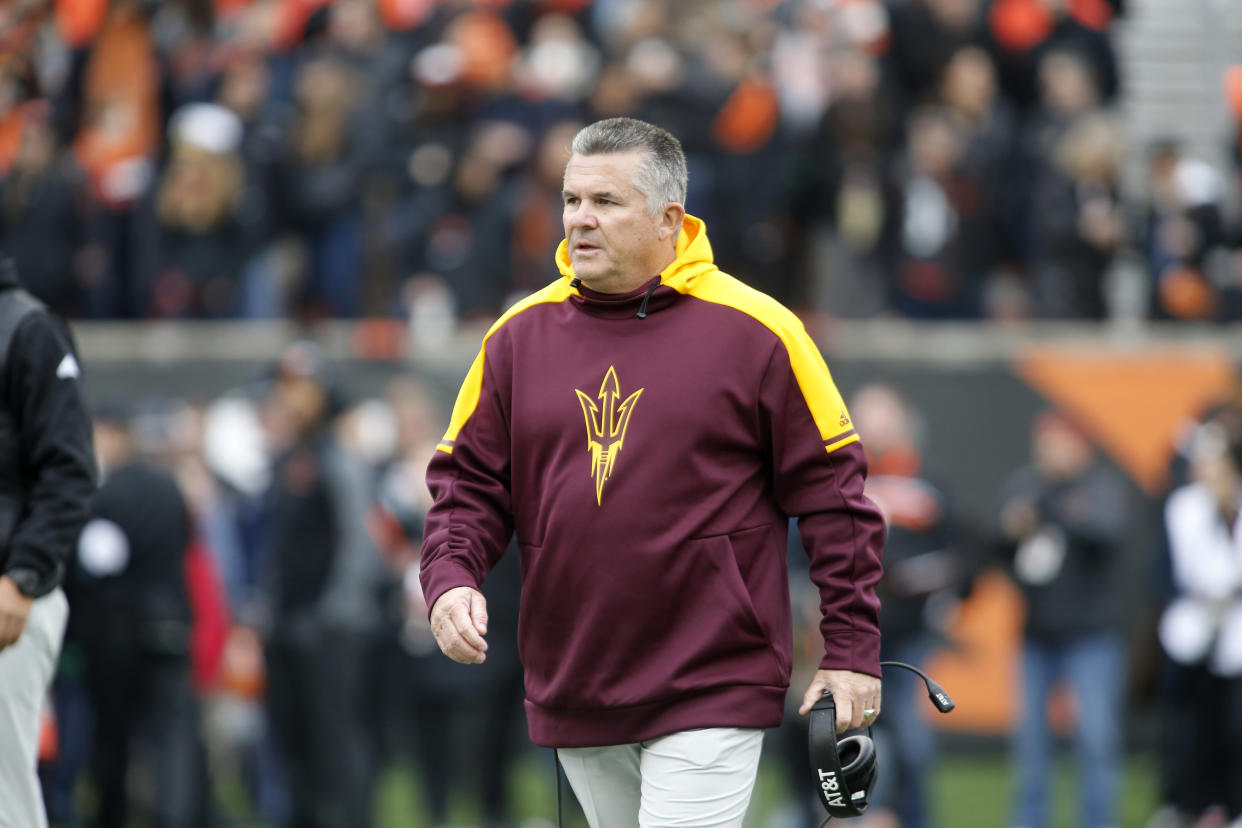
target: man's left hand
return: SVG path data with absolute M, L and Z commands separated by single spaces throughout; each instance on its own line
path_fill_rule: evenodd
M 33 600 L 20 592 L 12 579 L 7 576 L 0 576 L 0 652 L 15 643 L 20 637 L 24 630 Z
M 836 708 L 836 733 L 870 725 L 878 715 L 881 707 L 881 679 L 869 675 L 845 670 L 818 670 L 804 695 L 803 701 L 798 713 L 808 716 L 813 705 L 821 699 L 825 690 L 832 691 Z

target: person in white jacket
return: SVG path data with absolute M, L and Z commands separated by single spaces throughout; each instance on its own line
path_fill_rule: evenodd
M 1201 425 L 1194 439 L 1191 455 L 1191 482 L 1173 491 L 1165 503 L 1165 517 L 1175 594 L 1159 619 L 1159 640 L 1170 659 L 1184 669 L 1182 698 L 1173 700 L 1185 709 L 1194 710 L 1190 738 L 1194 745 L 1181 759 L 1195 766 L 1180 769 L 1199 791 L 1191 808 L 1223 807 L 1233 828 L 1242 828 L 1242 422 L 1235 424 L 1227 418 Z

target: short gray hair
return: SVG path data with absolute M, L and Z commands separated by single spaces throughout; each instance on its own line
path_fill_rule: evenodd
M 581 129 L 572 141 L 571 150 L 573 154 L 587 156 L 642 151 L 647 154 L 635 174 L 634 186 L 646 197 L 649 214 L 656 215 L 669 203 L 685 204 L 687 190 L 688 174 L 684 152 L 678 139 L 666 130 L 646 122 L 632 118 L 618 117 L 595 122 Z

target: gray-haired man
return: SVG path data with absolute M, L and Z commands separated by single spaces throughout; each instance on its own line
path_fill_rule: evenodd
M 533 742 L 555 748 L 592 827 L 741 825 L 753 788 L 764 728 L 780 724 L 790 679 L 792 636 L 785 556 L 788 516 L 796 514 L 821 596 L 826 654 L 804 697 L 803 712 L 831 688 L 842 728 L 872 721 L 880 708 L 878 600 L 883 519 L 862 491 L 865 463 L 857 435 L 819 352 L 791 311 L 715 268 L 703 221 L 685 213 L 686 165 L 679 142 L 663 129 L 630 118 L 588 125 L 574 140 L 563 183 L 564 242 L 556 255 L 562 278 L 515 306 L 494 325 L 461 389 L 449 428 L 427 472 L 435 503 L 427 516 L 421 574 L 437 642 L 455 660 L 473 664 L 485 659 L 486 605 L 477 588 L 516 530 L 523 566 L 519 639 L 526 680 L 528 722 Z

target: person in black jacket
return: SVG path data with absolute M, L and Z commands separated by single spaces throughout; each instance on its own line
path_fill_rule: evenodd
M 1063 681 L 1072 687 L 1078 711 L 1074 739 L 1078 755 L 1083 826 L 1098 828 L 1117 825 L 1125 664 L 1124 644 L 1120 630 L 1122 597 L 1116 577 L 1122 558 L 1129 499 L 1121 478 L 1100 461 L 1083 427 L 1063 411 L 1049 410 L 1036 419 L 1032 433 L 1032 465 L 1016 472 L 1004 486 L 999 517 L 999 542 L 1026 603 L 1022 664 L 1022 712 L 1014 740 L 1014 768 L 1017 774 L 1013 827 L 1040 828 L 1048 823 L 1054 739 L 1046 718 L 1047 700 L 1054 686 Z
M 383 563 L 365 528 L 371 493 L 365 468 L 343 448 L 334 431 L 343 398 L 328 381 L 320 352 L 310 343 L 295 343 L 282 355 L 268 403 L 267 421 L 280 452 L 274 462 L 272 483 L 266 499 L 265 584 L 271 620 L 264 639 L 268 709 L 273 735 L 288 777 L 293 810 L 288 828 L 344 828 L 369 824 L 370 763 L 361 714 L 364 701 L 363 667 L 367 641 L 379 620 L 375 597 Z
M 35 770 L 40 709 L 57 661 L 69 607 L 60 586 L 75 538 L 88 515 L 95 477 L 90 420 L 79 388 L 80 370 L 70 335 L 20 284 L 10 260 L 0 258 L 0 747 L 0 825 L 4 828 L 40 828 L 48 823 Z
M 122 828 L 130 816 L 126 782 L 132 755 L 140 739 L 150 756 L 155 782 L 152 824 L 161 828 L 194 828 L 203 816 L 201 783 L 204 767 L 198 733 L 198 709 L 191 682 L 190 646 L 192 619 L 184 563 L 191 538 L 189 508 L 172 474 L 137 457 L 128 421 L 121 412 L 103 410 L 96 415 L 95 438 L 103 482 L 97 493 L 91 515 L 78 540 L 77 556 L 65 587 L 75 611 L 66 638 L 82 648 L 86 665 L 86 684 L 94 719 L 92 762 L 98 803 L 92 824 L 98 828 Z

